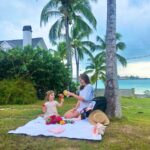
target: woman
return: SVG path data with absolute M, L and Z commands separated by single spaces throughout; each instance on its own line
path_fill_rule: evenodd
M 72 109 L 65 113 L 64 117 L 67 118 L 74 118 L 79 116 L 81 111 L 85 108 L 87 108 L 92 101 L 92 100 L 94 97 L 94 90 L 91 84 L 90 85 L 90 81 L 89 78 L 87 74 L 81 74 L 80 77 L 80 86 L 79 95 L 76 94 L 68 91 L 67 94 L 69 96 L 71 96 L 77 99 L 78 101 L 75 107 L 75 108 Z

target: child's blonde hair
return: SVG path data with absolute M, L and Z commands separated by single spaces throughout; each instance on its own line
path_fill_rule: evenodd
M 54 94 L 56 93 L 52 90 L 50 90 L 46 92 L 45 96 L 45 100 L 48 101 L 49 101 L 49 94 L 50 96 L 53 92 Z

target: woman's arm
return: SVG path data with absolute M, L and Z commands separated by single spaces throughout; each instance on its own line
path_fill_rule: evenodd
M 78 101 L 76 105 L 75 108 L 76 110 L 79 106 L 80 105 L 80 101 L 78 99 Z
M 72 109 L 70 110 L 73 112 L 77 110 L 80 104 L 80 103 L 79 99 L 78 102 L 77 102 L 75 107 Z
M 83 101 L 85 99 L 83 97 L 76 94 L 68 91 L 67 94 L 69 96 L 71 96 L 75 98 L 80 101 Z
M 87 85 L 87 87 L 86 85 L 82 91 L 80 91 L 80 95 L 75 95 L 77 94 L 68 91 L 67 94 L 69 96 L 71 96 L 81 101 L 89 101 L 93 99 L 94 97 L 94 91 L 92 86 L 91 85 Z

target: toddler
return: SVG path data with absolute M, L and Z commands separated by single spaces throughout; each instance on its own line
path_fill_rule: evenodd
M 49 118 L 48 117 L 55 115 L 55 116 L 59 116 L 58 112 L 57 111 L 57 107 L 61 107 L 63 104 L 64 100 L 63 96 L 60 100 L 62 101 L 60 103 L 54 100 L 55 96 L 54 91 L 50 90 L 51 91 L 47 91 L 46 94 L 45 100 L 48 101 L 44 103 L 42 107 L 42 111 L 44 114 L 44 118 L 45 120 Z

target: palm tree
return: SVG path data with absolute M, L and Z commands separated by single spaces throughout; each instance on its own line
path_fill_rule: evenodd
M 81 59 L 82 61 L 84 57 L 84 53 L 85 54 L 90 56 L 91 54 L 91 52 L 90 52 L 93 48 L 94 46 L 95 48 L 95 44 L 91 41 L 87 40 L 83 40 L 88 36 L 88 33 L 83 30 L 85 29 L 79 30 L 78 29 L 78 28 L 73 26 L 71 29 L 71 38 L 70 36 L 71 42 L 71 46 L 73 53 L 75 57 L 76 67 L 76 78 L 78 83 L 79 81 L 79 63 Z
M 107 0 L 107 20 L 106 37 L 106 80 L 105 95 L 107 99 L 107 108 L 106 112 L 109 117 L 116 117 L 120 118 L 121 116 L 121 110 L 119 96 L 117 75 L 117 71 L 116 54 L 116 0 Z
M 97 42 L 101 43 L 99 44 L 101 45 L 97 45 L 96 44 L 95 49 L 102 50 L 100 53 L 101 53 L 101 56 L 106 57 L 106 43 L 104 39 L 103 39 L 99 36 L 96 37 Z M 121 42 L 121 36 L 122 38 L 121 34 L 117 33 L 116 34 L 116 43 L 117 41 L 116 46 L 116 50 L 118 51 L 119 50 L 123 51 L 124 50 L 126 46 L 124 42 Z M 126 67 L 127 63 L 126 59 L 122 56 L 117 53 L 116 54 L 117 60 L 121 63 L 123 67 Z
M 59 57 L 63 62 L 66 60 L 66 42 L 62 41 L 63 42 L 59 42 L 57 45 L 57 48 L 55 49 L 49 49 L 51 52 L 55 57 Z
M 73 26 L 72 25 L 70 37 L 71 45 L 71 53 L 72 57 L 74 54 L 76 65 L 76 78 L 78 83 L 79 81 L 79 63 L 80 65 L 79 61 L 84 59 L 84 54 L 91 55 L 90 50 L 93 50 L 95 46 L 95 44 L 94 43 L 90 41 L 84 40 L 88 35 L 88 33 L 83 30 L 78 30 L 78 28 Z M 51 50 L 55 52 L 54 56 L 55 55 L 59 56 L 63 61 L 66 55 L 66 42 L 59 42 L 57 47 L 57 51 Z
M 41 15 L 41 25 L 43 21 L 46 24 L 48 21 L 49 17 L 55 16 L 59 17 L 58 18 L 54 24 L 52 26 L 49 32 L 49 38 L 52 43 L 56 43 L 56 39 L 60 38 L 62 33 L 64 30 L 65 29 L 66 44 L 67 54 L 67 63 L 69 69 L 72 70 L 71 68 L 72 64 L 71 57 L 71 51 L 69 33 L 69 26 L 74 23 L 78 24 L 78 28 L 84 28 L 85 31 L 91 31 L 91 29 L 89 25 L 83 20 L 81 16 L 84 16 L 95 28 L 96 26 L 96 20 L 91 11 L 91 9 L 90 4 L 88 0 L 50 0 L 47 4 L 43 9 Z M 72 74 L 72 71 L 71 72 Z
M 86 67 L 86 71 L 84 72 L 92 74 L 91 75 L 91 80 L 92 84 L 96 83 L 95 86 L 95 91 L 97 88 L 97 84 L 98 80 L 103 80 L 104 82 L 106 78 L 105 77 L 105 69 L 106 69 L 104 57 L 100 57 L 98 53 L 95 57 L 92 55 L 92 54 L 91 52 L 90 57 L 88 60 L 90 61 L 90 64 Z

